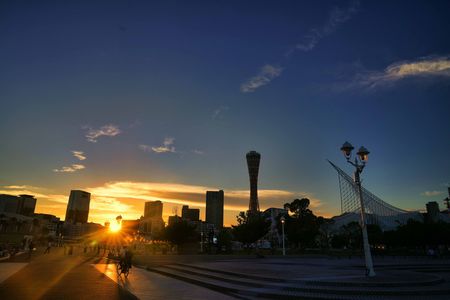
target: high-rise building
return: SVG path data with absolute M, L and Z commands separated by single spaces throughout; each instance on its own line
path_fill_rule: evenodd
M 28 216 L 32 216 L 34 213 L 37 199 L 32 195 L 29 195 L 23 194 L 19 196 L 19 208 L 18 213 L 22 215 Z
M 65 222 L 74 224 L 79 223 L 87 223 L 89 211 L 90 202 L 90 198 L 91 194 L 87 192 L 79 190 L 71 190 L 66 212 Z
M 27 216 L 31 216 L 34 214 L 36 203 L 36 198 L 31 195 L 25 195 L 25 194 L 18 196 L 2 194 L 0 196 L 0 212 L 4 212 L 18 214 Z
M 439 221 L 440 217 L 440 212 L 439 205 L 437 202 L 433 201 L 432 202 L 428 202 L 426 205 L 427 217 L 427 221 L 431 223 L 435 223 Z
M 159 201 L 149 201 L 145 202 L 144 214 L 144 218 L 162 218 L 163 207 L 163 203 L 162 202 L 158 200 Z
M 260 161 L 261 156 L 258 152 L 254 151 L 249 151 L 246 156 L 249 174 L 250 182 L 250 195 L 249 208 L 249 212 L 259 212 L 259 206 L 257 190 L 258 177 Z
M 188 208 L 190 207 L 187 205 L 183 205 L 182 208 L 182 219 L 186 220 L 195 221 L 199 221 L 199 217 L 200 211 L 199 209 Z
M 140 219 L 139 226 L 139 230 L 144 233 L 151 236 L 152 239 L 160 234 L 164 227 L 164 222 L 162 217 L 163 213 L 163 203 L 158 200 L 156 201 L 149 201 L 145 202 L 144 212 L 144 216 Z
M 219 191 L 206 191 L 206 222 L 214 225 L 218 229 L 223 228 L 223 222 L 224 200 L 224 194 L 223 189 Z
M 13 195 L 1 194 L 0 197 L 0 212 L 12 213 L 16 214 L 18 210 L 19 206 L 19 197 Z

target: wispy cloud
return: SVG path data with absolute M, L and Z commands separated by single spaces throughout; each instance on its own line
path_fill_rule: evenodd
M 423 196 L 430 197 L 432 197 L 441 195 L 445 192 L 441 191 L 438 191 L 435 190 L 431 191 L 426 191 L 420 194 Z
M 173 147 L 174 141 L 175 139 L 170 137 L 166 137 L 163 142 L 163 145 L 156 147 L 152 147 L 152 151 L 158 153 L 165 153 L 169 152 L 174 153 L 176 152 L 174 145 Z
M 81 160 L 81 161 L 86 159 L 86 156 L 85 156 L 83 151 L 74 151 L 76 150 L 72 151 L 72 153 L 74 156 L 75 157 L 80 160 Z
M 227 106 L 221 106 L 214 110 L 214 111 L 212 115 L 212 119 L 214 120 L 217 119 L 223 115 L 223 113 L 224 113 L 229 110 L 229 107 Z
M 79 164 L 72 164 L 69 166 L 64 166 L 58 169 L 58 168 L 53 169 L 53 172 L 60 173 L 72 173 L 85 169 L 85 165 Z M 76 157 L 78 160 L 82 161 L 86 159 L 86 156 L 85 156 L 83 151 L 78 151 L 74 150 L 70 152 L 74 155 L 72 156 Z
M 310 51 L 316 47 L 320 40 L 336 31 L 339 25 L 349 20 L 354 14 L 358 12 L 360 6 L 359 1 L 354 0 L 346 8 L 335 7 L 330 10 L 328 19 L 323 26 L 311 28 L 306 35 L 303 36 L 302 40 L 290 49 L 285 56 L 285 59 L 291 55 L 296 51 L 301 51 L 306 52 Z M 242 84 L 240 88 L 241 92 L 246 93 L 252 92 L 261 87 L 270 83 L 274 79 L 280 76 L 284 68 L 278 65 L 265 64 L 256 76 L 252 77 Z
M 403 61 L 394 63 L 390 65 L 382 72 L 365 72 L 356 76 L 355 84 L 361 86 L 372 88 L 392 84 L 400 80 L 408 78 L 429 78 L 434 77 L 450 79 L 450 56 L 443 56 L 439 57 L 430 56 L 411 61 Z
M 241 91 L 244 93 L 254 92 L 257 89 L 269 83 L 274 79 L 280 76 L 283 70 L 284 69 L 279 66 L 273 65 L 268 64 L 263 66 L 258 74 L 242 84 L 241 87 Z
M 29 185 L 6 185 L 8 186 L 3 186 L 3 188 L 14 190 L 27 190 L 31 189 L 38 190 L 43 190 L 44 188 L 37 187 Z M 24 194 L 26 194 L 25 192 Z
M 86 168 L 84 167 L 86 166 L 79 164 L 73 164 L 70 166 L 64 166 L 59 169 L 53 169 L 53 172 L 62 173 L 73 173 Z
M 88 131 L 85 136 L 89 142 L 91 142 L 96 143 L 98 138 L 102 136 L 108 136 L 112 137 L 117 135 L 121 133 L 121 131 L 118 126 L 110 124 L 109 125 L 105 125 L 99 128 L 100 129 L 95 129 L 89 128 Z
M 151 148 L 153 147 L 151 146 L 143 144 L 141 144 L 137 147 L 145 152 L 151 152 L 152 150 Z
M 336 30 L 339 25 L 349 20 L 354 14 L 358 12 L 360 4 L 359 1 L 352 1 L 348 7 L 344 8 L 335 7 L 329 12 L 329 17 L 325 23 L 322 27 L 317 27 L 313 28 L 303 37 L 302 41 L 295 46 L 295 49 L 306 52 L 310 51 L 318 44 L 320 40 L 327 36 L 331 34 Z
M 205 153 L 205 152 L 200 150 L 194 149 L 192 152 L 199 155 L 204 155 Z
M 169 203 L 183 205 L 189 205 L 197 207 L 205 207 L 205 202 L 204 200 L 206 191 L 211 190 L 217 190 L 217 188 L 204 186 L 180 184 L 151 182 L 141 182 L 122 181 L 118 182 L 110 182 L 100 186 L 87 189 L 96 197 L 103 197 L 116 199 L 138 199 L 144 201 L 150 201 L 159 200 Z M 284 203 L 289 202 L 298 197 L 298 193 L 292 191 L 259 189 L 257 192 L 263 209 L 266 201 L 277 207 L 282 207 Z M 248 209 L 249 190 L 225 190 L 225 202 L 224 209 L 234 211 L 244 211 Z M 311 207 L 316 208 L 321 205 L 320 200 L 310 197 L 311 203 Z
M 151 146 L 143 144 L 139 145 L 138 147 L 142 150 L 146 152 L 165 153 L 175 153 L 176 151 L 175 147 L 173 146 L 174 142 L 175 139 L 171 137 L 166 137 L 163 142 L 164 143 L 160 146 Z
M 97 210 L 103 212 L 103 213 L 108 212 L 114 212 L 117 216 L 117 212 L 125 212 L 130 211 L 131 208 L 132 210 L 132 206 L 121 202 L 119 200 L 109 197 L 105 197 L 94 195 L 92 197 L 92 203 L 90 207 L 90 209 Z

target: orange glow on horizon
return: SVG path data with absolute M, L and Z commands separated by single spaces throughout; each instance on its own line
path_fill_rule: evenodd
M 159 200 L 164 203 L 163 210 L 163 218 L 166 223 L 169 216 L 176 212 L 181 213 L 181 205 L 188 205 L 193 208 L 200 208 L 200 219 L 205 220 L 205 194 L 207 190 L 219 190 L 217 187 L 187 184 L 133 181 L 111 181 L 91 186 L 82 186 L 78 189 L 89 191 L 91 195 L 89 222 L 94 222 L 102 224 L 109 219 L 112 227 L 118 225 L 116 220 L 117 212 L 127 212 L 123 219 L 139 219 L 144 213 L 144 202 L 149 201 Z M 68 199 L 68 191 L 66 196 L 64 191 L 57 191 L 46 188 L 27 185 L 11 185 L 7 186 L 0 186 L 0 194 L 33 194 L 38 200 L 36 206 L 36 213 L 51 213 L 64 220 Z M 323 212 L 322 207 L 322 201 L 307 193 L 296 191 L 273 189 L 258 189 L 261 210 L 271 207 L 283 207 L 284 203 L 290 202 L 294 199 L 305 196 L 311 200 L 310 207 L 316 215 L 332 216 L 333 212 Z M 245 189 L 225 189 L 224 226 L 229 226 L 236 223 L 236 217 L 240 211 L 246 211 L 248 207 L 249 191 Z M 120 231 L 120 228 L 116 228 L 110 233 Z M 334 214 L 338 213 L 337 208 L 333 207 Z M 327 209 L 332 208 L 327 205 Z

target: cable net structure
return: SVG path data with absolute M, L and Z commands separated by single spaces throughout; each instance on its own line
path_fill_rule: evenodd
M 383 229 L 390 229 L 406 223 L 410 219 L 422 220 L 422 215 L 418 212 L 411 212 L 396 207 L 384 201 L 363 187 L 362 188 L 362 198 L 364 202 L 364 206 L 366 215 L 366 220 L 367 224 L 377 224 Z M 337 171 L 339 184 L 341 205 L 341 215 L 335 218 L 336 222 L 344 224 L 354 220 L 359 220 L 360 208 L 360 204 L 358 188 L 353 178 L 330 161 L 328 160 L 332 167 Z

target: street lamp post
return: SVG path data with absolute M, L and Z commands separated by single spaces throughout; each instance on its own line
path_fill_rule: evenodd
M 351 160 L 351 153 L 354 148 L 349 142 L 345 142 L 341 148 L 341 152 L 342 151 L 348 163 L 349 163 L 355 167 L 354 178 L 356 184 L 358 189 L 358 193 L 360 202 L 361 224 L 363 240 L 364 251 L 367 276 L 372 277 L 376 275 L 374 270 L 370 247 L 368 239 L 367 229 L 365 217 L 365 211 L 361 184 L 360 175 L 362 172 L 368 159 L 368 155 L 370 152 L 364 147 L 360 147 L 355 158 L 353 163 Z
M 201 236 L 200 243 L 201 251 L 200 251 L 203 255 L 203 231 L 201 231 Z
M 285 218 L 283 215 L 280 220 L 281 220 L 282 228 L 282 244 L 283 256 L 285 256 L 286 255 L 285 250 L 285 232 L 284 228 L 285 224 Z

